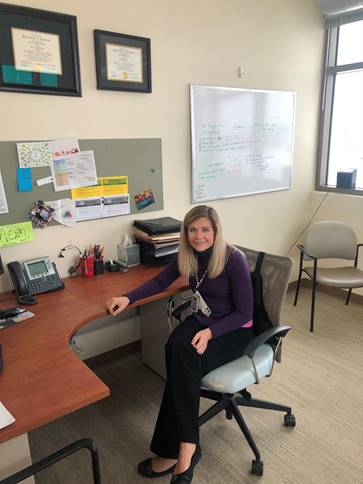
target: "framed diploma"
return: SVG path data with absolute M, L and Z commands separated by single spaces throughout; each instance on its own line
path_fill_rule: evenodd
M 148 93 L 152 92 L 151 87 L 151 64 L 150 39 L 141 37 L 98 30 L 94 30 L 94 34 L 96 59 L 97 89 L 141 92 Z
M 75 16 L 18 6 L 0 3 L 0 90 L 31 93 L 76 96 L 81 96 L 81 87 L 77 31 L 77 21 Z

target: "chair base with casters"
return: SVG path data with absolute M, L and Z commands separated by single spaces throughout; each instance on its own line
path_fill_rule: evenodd
M 82 439 L 72 443 L 52 454 L 33 464 L 0 481 L 0 484 L 16 484 L 41 471 L 74 453 L 82 449 L 88 449 L 91 455 L 93 479 L 93 484 L 101 484 L 101 477 L 99 459 L 97 448 L 93 440 L 89 439 Z
M 268 376 L 272 373 L 275 359 L 281 340 L 291 328 L 287 326 L 277 326 L 262 333 L 253 340 L 245 349 L 245 354 L 241 357 L 212 371 L 203 377 L 202 381 L 201 396 L 217 402 L 199 417 L 199 425 L 203 425 L 220 412 L 225 411 L 227 419 L 235 418 L 255 457 L 252 463 L 251 474 L 262 476 L 264 468 L 260 453 L 244 419 L 240 412 L 239 407 L 250 407 L 285 412 L 284 425 L 288 427 L 295 427 L 296 421 L 290 407 L 275 403 L 252 398 L 251 394 L 246 390 L 247 386 L 259 382 L 261 378 Z

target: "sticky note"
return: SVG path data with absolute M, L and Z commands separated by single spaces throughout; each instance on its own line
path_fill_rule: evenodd
M 27 167 L 28 168 L 17 168 L 17 181 L 18 191 L 21 192 L 27 192 L 32 191 L 32 175 L 31 168 Z
M 26 242 L 34 240 L 34 233 L 31 221 L 13 224 L 0 226 L 0 247 L 3 247 L 20 244 Z

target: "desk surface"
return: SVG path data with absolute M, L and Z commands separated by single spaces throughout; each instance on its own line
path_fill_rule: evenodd
M 11 327 L 0 331 L 0 341 L 2 345 L 4 367 L 0 376 L 0 399 L 16 419 L 14 423 L 0 431 L 0 443 L 6 441 L 108 396 L 110 392 L 108 387 L 73 353 L 69 343 L 71 336 L 82 326 L 93 320 L 106 316 L 105 301 L 110 297 L 130 291 L 160 272 L 162 268 L 156 268 L 137 266 L 124 273 L 109 273 L 89 279 L 79 277 L 64 280 L 66 289 L 52 293 L 37 295 L 39 303 L 28 308 L 37 316 Z M 135 303 L 131 307 L 143 304 L 172 295 L 187 285 L 184 279 L 179 278 L 167 291 Z M 6 307 L 17 305 L 14 296 L 10 293 L 3 293 L 0 297 L 0 305 Z

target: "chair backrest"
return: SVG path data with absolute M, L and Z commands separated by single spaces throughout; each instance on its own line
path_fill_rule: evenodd
M 260 272 L 263 279 L 263 295 L 265 308 L 273 325 L 275 326 L 279 325 L 282 307 L 288 286 L 292 265 L 292 260 L 288 257 L 266 253 L 264 257 Z M 254 270 L 256 262 L 259 252 L 255 250 L 239 246 L 235 246 L 238 248 L 245 254 L 251 271 Z
M 341 222 L 335 221 L 320 221 L 312 224 L 305 233 L 304 246 L 305 250 L 310 254 L 318 258 L 332 258 L 354 260 L 356 255 L 357 245 L 357 239 L 355 233 L 352 228 Z

